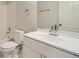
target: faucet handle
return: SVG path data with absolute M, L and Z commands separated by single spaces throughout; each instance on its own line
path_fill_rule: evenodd
M 59 26 L 62 26 L 62 24 L 59 24 Z

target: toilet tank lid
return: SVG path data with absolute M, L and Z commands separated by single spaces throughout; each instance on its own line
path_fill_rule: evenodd
M 3 43 L 0 45 L 1 48 L 9 48 L 16 47 L 18 44 L 14 42 L 10 41 Z

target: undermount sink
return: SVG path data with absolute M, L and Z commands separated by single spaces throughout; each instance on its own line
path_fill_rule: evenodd
M 35 31 L 37 32 L 31 32 L 31 34 L 30 35 L 34 37 L 35 37 L 35 39 L 39 38 L 40 40 L 43 39 L 44 39 L 43 42 L 44 40 L 47 41 L 55 42 L 53 41 L 58 42 L 64 42 L 65 41 L 63 37 L 64 36 L 55 36 L 51 35 L 47 32 L 39 31 Z M 29 33 L 28 34 L 29 36 Z M 33 35 L 34 34 L 36 35 Z
M 35 39 L 39 38 L 40 40 L 43 39 L 45 39 L 41 41 L 47 41 L 60 43 L 66 43 L 67 41 L 71 41 L 71 38 L 73 40 L 77 39 L 72 37 L 71 37 L 64 34 L 61 34 L 59 31 L 58 36 L 51 35 L 47 32 L 42 30 L 43 31 L 39 30 L 41 31 L 31 32 L 31 34 L 28 33 L 26 34 L 32 36 L 30 37 L 35 37 Z M 34 34 L 35 34 L 35 35 L 34 36 Z

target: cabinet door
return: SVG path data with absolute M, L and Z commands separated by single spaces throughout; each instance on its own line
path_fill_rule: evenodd
M 37 53 L 31 49 L 24 45 L 23 46 L 23 58 L 40 58 L 41 56 Z

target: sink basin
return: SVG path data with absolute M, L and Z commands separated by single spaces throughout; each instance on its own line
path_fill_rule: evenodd
M 27 33 L 27 35 L 30 37 L 34 37 L 32 38 L 38 39 L 39 37 L 40 40 L 43 39 L 42 41 L 48 41 L 55 42 L 53 41 L 60 42 L 64 42 L 65 41 L 63 37 L 64 36 L 57 36 L 49 35 L 49 33 L 41 31 L 37 31 L 35 32 L 31 32 L 31 34 Z M 35 34 L 35 35 L 34 36 L 34 34 Z

